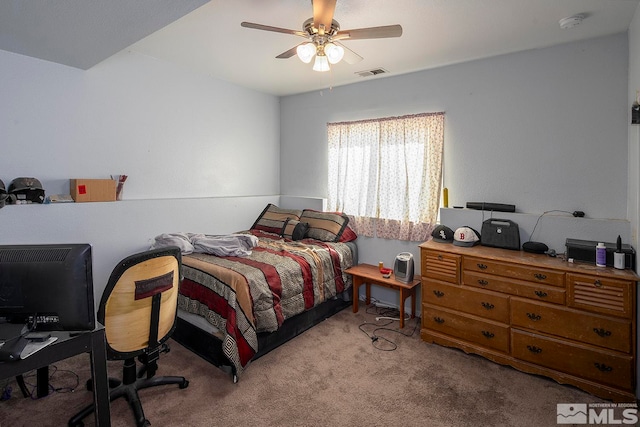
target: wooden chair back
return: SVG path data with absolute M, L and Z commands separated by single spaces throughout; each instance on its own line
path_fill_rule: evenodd
M 111 359 L 122 359 L 131 357 L 149 347 L 154 347 L 168 339 L 175 326 L 180 275 L 181 258 L 179 248 L 173 247 L 149 251 L 130 256 L 124 260 L 116 267 L 104 292 L 98 313 L 98 319 L 105 327 L 109 355 Z M 152 312 L 153 296 L 160 301 L 159 314 L 157 321 L 157 334 L 153 329 L 155 327 Z M 155 336 L 157 342 L 149 342 Z

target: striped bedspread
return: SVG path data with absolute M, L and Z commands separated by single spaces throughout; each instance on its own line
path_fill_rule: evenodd
M 270 332 L 277 330 L 284 321 L 329 299 L 341 296 L 342 292 L 351 286 L 351 276 L 342 272 L 353 264 L 352 253 L 348 245 L 341 243 L 330 243 L 309 239 L 297 241 L 285 240 L 274 234 L 251 230 L 259 239 L 259 243 L 248 257 L 221 257 L 201 253 L 186 255 L 182 258 L 183 279 L 179 299 L 179 308 L 203 317 L 223 333 L 223 352 L 234 366 L 239 376 L 258 350 L 257 333 Z

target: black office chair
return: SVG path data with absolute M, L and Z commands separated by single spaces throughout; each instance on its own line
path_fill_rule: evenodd
M 180 279 L 181 253 L 178 246 L 151 250 L 130 256 L 121 261 L 114 269 L 102 296 L 98 312 L 98 321 L 105 326 L 107 345 L 107 359 L 112 360 L 124 360 L 122 381 L 110 378 L 110 402 L 124 395 L 134 413 L 136 423 L 138 427 L 151 425 L 144 414 L 137 390 L 167 384 L 178 384 L 180 389 L 186 388 L 189 383 L 184 377 L 171 376 L 155 377 L 159 353 L 170 351 L 165 342 L 174 331 L 177 312 L 177 302 Z M 82 420 L 96 409 L 91 404 L 69 420 L 69 426 L 83 426 Z M 136 356 L 142 364 L 137 372 Z M 87 386 L 90 390 L 93 386 L 88 382 Z

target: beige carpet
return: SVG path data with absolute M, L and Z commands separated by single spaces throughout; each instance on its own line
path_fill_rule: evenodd
M 154 426 L 520 426 L 556 426 L 557 403 L 589 403 L 603 401 L 572 387 L 560 385 L 548 379 L 523 373 L 456 350 L 424 343 L 419 339 L 419 328 L 409 337 L 386 330 L 377 331 L 378 340 L 374 341 L 359 329 L 360 324 L 371 335 L 376 326 L 389 321 L 375 321 L 376 314 L 366 313 L 363 306 L 357 315 L 346 309 L 251 364 L 238 383 L 233 384 L 229 375 L 193 354 L 175 342 L 171 342 L 171 351 L 161 357 L 159 375 L 185 375 L 191 383 L 187 389 L 181 390 L 172 385 L 143 390 L 141 396 L 146 416 Z M 91 400 L 91 394 L 83 388 L 89 376 L 89 355 L 82 355 L 57 364 L 57 372 L 52 374 L 51 385 L 56 388 L 73 387 L 78 374 L 80 383 L 74 392 L 56 392 L 40 400 L 23 399 L 14 381 L 10 383 L 13 393 L 9 400 L 0 402 L 0 427 L 37 426 L 66 426 L 69 417 Z M 113 427 L 136 425 L 125 400 L 120 399 L 110 405 Z M 109 362 L 111 376 L 120 376 L 120 363 Z M 403 333 L 414 332 L 415 319 L 406 324 Z M 394 351 L 380 351 L 373 345 L 389 349 L 397 347 Z M 388 328 L 397 329 L 398 322 L 391 322 Z M 95 425 L 91 416 L 84 425 Z M 27 381 L 35 382 L 33 374 Z

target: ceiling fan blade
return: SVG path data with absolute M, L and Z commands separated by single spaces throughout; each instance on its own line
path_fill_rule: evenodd
M 330 31 L 336 5 L 336 0 L 312 0 L 313 14 L 313 23 L 315 28 L 319 30 L 322 23 L 326 32 Z
M 247 22 L 242 22 L 241 25 L 242 27 L 254 29 L 267 31 L 276 32 L 301 36 L 306 38 L 309 36 L 305 32 L 294 30 L 276 27 L 259 24 L 255 23 Z
M 333 40 L 344 40 L 383 38 L 401 37 L 403 31 L 401 25 L 396 24 L 396 25 L 383 26 L 339 31 L 333 38 Z
M 340 46 L 344 49 L 345 53 L 343 58 L 345 62 L 351 65 L 355 64 L 363 60 L 363 57 L 362 57 L 358 54 L 343 44 L 338 42 L 333 42 L 336 44 Z
M 297 49 L 298 45 L 297 45 L 292 48 L 284 52 L 277 56 L 275 57 L 278 59 L 287 59 L 297 54 Z

